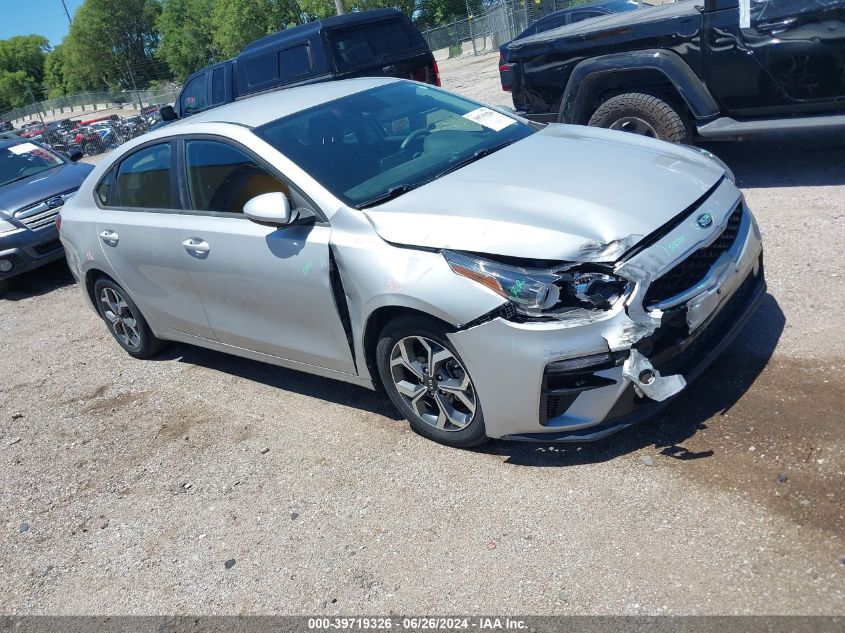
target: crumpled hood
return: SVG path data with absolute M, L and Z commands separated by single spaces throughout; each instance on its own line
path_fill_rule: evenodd
M 60 193 L 79 188 L 86 177 L 94 168 L 91 164 L 80 163 L 68 163 L 61 166 L 0 187 L 0 218 L 8 218 L 21 208 L 37 203 L 45 199 Z
M 523 140 L 448 175 L 365 212 L 379 236 L 391 243 L 440 249 L 444 248 L 514 257 L 568 261 L 612 261 L 699 200 L 724 176 L 724 170 L 712 161 L 690 149 L 623 132 L 580 126 L 553 124 Z

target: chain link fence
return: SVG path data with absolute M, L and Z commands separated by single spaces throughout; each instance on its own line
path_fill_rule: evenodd
M 11 121 L 14 125 L 19 126 L 29 121 L 38 120 L 42 117 L 46 119 L 67 118 L 82 118 L 87 113 L 105 110 L 138 110 L 157 104 L 172 104 L 178 96 L 180 87 L 164 91 L 143 90 L 127 92 L 90 92 L 41 101 L 6 112 L 0 113 L 0 120 Z
M 591 0 L 502 0 L 496 4 L 488 5 L 485 12 L 456 20 L 451 23 L 421 32 L 438 60 L 468 54 L 479 54 L 497 50 L 500 45 L 511 40 L 537 20 L 553 12 L 583 4 Z M 668 4 L 674 0 L 639 0 L 642 5 Z

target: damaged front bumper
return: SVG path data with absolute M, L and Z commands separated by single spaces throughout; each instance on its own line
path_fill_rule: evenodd
M 616 267 L 616 271 L 637 282 L 626 302 L 605 313 L 568 320 L 523 323 L 498 318 L 449 335 L 467 366 L 483 406 L 487 436 L 539 441 L 584 441 L 600 439 L 655 414 L 711 364 L 732 341 L 756 309 L 766 292 L 759 229 L 735 188 L 727 185 L 719 188 L 692 216 L 707 212 L 714 218 L 714 231 L 704 232 L 685 220 L 657 242 Z M 740 208 L 742 218 L 730 247 L 719 256 L 696 286 L 655 303 L 648 300 L 649 285 L 667 272 L 714 243 Z

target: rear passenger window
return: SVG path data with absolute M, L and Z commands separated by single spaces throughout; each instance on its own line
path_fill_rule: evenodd
M 117 204 L 122 207 L 159 209 L 177 209 L 181 206 L 173 199 L 170 176 L 171 172 L 171 146 L 169 142 L 143 148 L 122 161 L 117 171 Z
M 308 45 L 302 44 L 279 52 L 279 76 L 282 81 L 291 81 L 298 77 L 310 73 L 312 68 L 310 51 Z
M 113 186 L 115 169 L 111 169 L 98 185 L 96 191 L 97 198 L 102 205 L 108 204 L 109 194 Z
M 252 198 L 265 193 L 281 192 L 290 197 L 290 191 L 286 184 L 281 181 L 257 163 L 250 155 L 224 142 L 203 140 L 187 140 L 186 145 L 186 161 L 188 182 L 192 210 L 231 213 L 242 213 L 244 205 Z
M 249 85 L 254 86 L 277 80 L 279 75 L 278 60 L 277 56 L 267 55 L 261 55 L 245 61 L 245 74 Z
M 401 20 L 385 20 L 381 21 L 328 31 L 328 37 L 339 69 L 356 67 L 367 64 L 381 63 L 384 56 L 396 58 L 412 50 L 420 49 L 422 44 Z
M 222 68 L 216 68 L 212 74 L 212 105 L 216 105 L 222 103 L 226 100 L 225 81 L 225 70 Z

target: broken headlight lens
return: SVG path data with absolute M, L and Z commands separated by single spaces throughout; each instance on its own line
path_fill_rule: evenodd
M 499 262 L 472 254 L 444 250 L 443 255 L 454 272 L 484 285 L 512 303 L 517 312 L 525 316 L 538 317 L 562 315 L 575 309 L 608 310 L 627 293 L 629 281 L 608 272 L 596 270 L 596 266 L 580 267 L 561 263 L 562 271 L 551 268 L 528 268 Z

